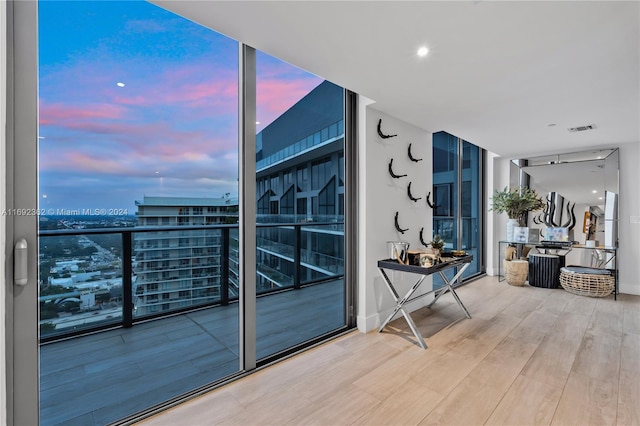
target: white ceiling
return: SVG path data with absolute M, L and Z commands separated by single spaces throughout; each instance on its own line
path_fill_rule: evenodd
M 640 140 L 640 1 L 230 1 L 152 1 L 192 20 L 334 82 L 375 101 L 374 108 L 429 131 L 444 130 L 500 155 L 508 157 L 575 151 L 587 148 L 613 146 Z M 570 133 L 567 128 L 595 124 L 596 130 Z M 423 44 L 431 50 L 427 58 L 418 58 L 414 52 Z

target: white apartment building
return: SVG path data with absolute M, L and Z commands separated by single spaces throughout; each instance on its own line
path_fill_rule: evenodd
M 136 233 L 134 239 L 134 251 L 136 255 L 134 293 L 135 316 L 141 316 L 208 303 L 223 301 L 230 294 L 232 298 L 237 296 L 238 255 L 237 250 L 237 228 L 216 227 L 210 229 L 158 230 Z M 142 201 L 136 201 L 139 228 L 172 227 L 233 224 L 237 222 L 238 210 L 238 199 L 227 196 L 219 198 L 197 198 L 145 196 Z M 225 257 L 224 240 L 229 234 L 235 235 L 232 242 L 227 244 L 230 253 Z M 225 295 L 223 285 L 228 282 L 229 289 Z M 225 265 L 228 258 L 230 265 Z

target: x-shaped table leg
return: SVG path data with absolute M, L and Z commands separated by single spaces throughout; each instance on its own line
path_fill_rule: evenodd
M 411 300 L 412 296 L 426 277 L 426 275 L 421 275 L 417 282 L 409 289 L 405 296 L 401 299 L 391 281 L 386 273 L 382 268 L 378 268 L 379 271 L 396 304 L 394 310 L 380 326 L 378 332 L 381 332 L 384 328 L 400 310 L 417 340 L 421 348 L 427 349 L 427 345 L 410 315 L 404 308 L 404 304 Z M 451 292 L 454 298 L 465 314 L 467 318 L 472 319 L 468 311 L 461 301 L 454 289 L 453 286 L 462 275 L 463 273 L 470 264 L 466 263 L 460 267 L 455 276 L 450 281 L 441 270 L 439 273 L 445 283 L 445 287 L 436 291 L 436 295 L 433 301 L 426 306 L 430 308 L 444 293 Z
M 445 283 L 445 287 L 440 290 L 436 292 L 436 295 L 433 301 L 426 306 L 430 309 L 434 303 L 444 294 L 448 292 L 451 292 L 454 298 L 460 307 L 464 312 L 467 318 L 472 319 L 468 311 L 461 301 L 456 292 L 454 291 L 453 286 L 462 275 L 465 270 L 469 267 L 470 263 L 466 263 L 460 268 L 455 276 L 450 280 L 448 280 L 442 271 L 438 271 L 441 277 Z
M 412 332 L 418 341 L 419 345 L 425 350 L 427 347 L 426 343 L 418 331 L 416 326 L 410 315 L 403 307 L 403 306 L 411 297 L 426 277 L 426 275 L 422 275 L 418 281 L 413 285 L 404 297 L 400 299 L 398 294 L 384 270 L 380 268 L 378 268 L 384 280 L 396 303 L 396 306 L 390 316 L 383 322 L 378 331 L 381 332 L 384 328 L 392 319 L 398 311 L 401 311 L 407 322 Z

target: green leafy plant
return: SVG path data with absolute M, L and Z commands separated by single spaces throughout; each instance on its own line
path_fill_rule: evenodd
M 535 190 L 527 187 L 515 187 L 510 190 L 506 187 L 501 191 L 496 190 L 491 199 L 492 203 L 490 210 L 500 213 L 506 212 L 510 219 L 517 219 L 520 226 L 525 226 L 524 220 L 524 215 L 529 212 L 543 209 L 545 205 L 543 199 L 539 196 Z
M 438 234 L 436 234 L 433 239 L 430 243 L 431 247 L 438 250 L 442 250 L 444 248 L 445 244 L 445 240 L 441 239 L 441 236 Z

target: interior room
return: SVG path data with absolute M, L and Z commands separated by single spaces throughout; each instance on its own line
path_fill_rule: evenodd
M 0 423 L 14 425 L 411 424 L 481 425 L 640 424 L 640 168 L 640 1 L 517 2 L 513 1 L 153 1 L 143 2 L 3 2 L 0 8 L 0 121 L 0 210 L 2 326 L 0 360 Z M 496 205 L 499 192 L 534 190 L 539 205 L 512 214 Z M 121 32 L 98 37 L 110 21 Z M 61 3 L 78 3 L 60 16 Z M 110 201 L 89 205 L 89 196 Z M 132 51 L 106 59 L 125 46 Z

